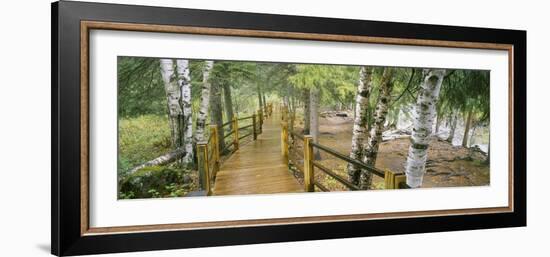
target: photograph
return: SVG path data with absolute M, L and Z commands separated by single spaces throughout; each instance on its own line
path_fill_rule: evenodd
M 172 57 L 117 56 L 118 153 L 118 200 L 130 199 L 290 193 L 327 192 L 341 191 L 490 186 L 490 70 L 452 69 L 441 67 L 416 67 L 267 62 L 235 60 L 208 60 Z

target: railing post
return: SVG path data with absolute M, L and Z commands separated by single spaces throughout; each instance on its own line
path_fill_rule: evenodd
M 305 191 L 308 192 L 314 192 L 314 175 L 313 156 L 314 158 L 313 151 L 313 147 L 311 144 L 312 140 L 313 142 L 313 137 L 310 135 L 305 135 L 304 138 L 304 181 Z
M 252 117 L 253 136 L 253 140 L 257 140 L 257 136 L 256 123 L 256 114 L 253 114 Z
M 233 123 L 232 127 L 233 127 L 234 142 L 235 150 L 238 150 L 239 148 L 239 133 L 238 122 L 237 117 L 234 117 L 232 123 Z
M 406 184 L 406 175 L 404 174 L 398 174 L 400 175 L 395 175 L 394 182 L 394 188 L 397 189 L 402 189 L 409 188 Z
M 385 188 L 386 189 L 394 189 L 394 179 L 395 177 L 393 173 L 389 170 L 385 170 L 384 176 Z
M 386 170 L 384 176 L 385 188 L 388 189 L 397 189 L 401 188 L 400 185 L 402 183 L 406 181 L 406 176 L 403 174 L 397 174 L 393 172 L 390 170 Z
M 287 122 L 283 122 L 285 121 L 281 122 L 281 153 L 283 156 L 287 161 L 288 163 L 288 133 L 287 126 L 288 126 Z
M 217 130 L 217 125 L 210 125 L 211 135 L 213 137 L 212 142 L 213 145 L 212 148 L 214 152 L 214 156 L 213 156 L 215 160 L 213 160 L 215 171 L 219 170 L 220 164 L 220 159 L 219 144 L 219 140 Z M 215 174 L 216 173 L 212 174 L 215 175 Z
M 208 161 L 208 146 L 206 142 L 202 142 L 197 144 L 198 169 L 199 173 L 199 177 L 200 189 L 206 191 L 206 194 L 209 195 L 211 194 L 210 183 L 209 164 Z

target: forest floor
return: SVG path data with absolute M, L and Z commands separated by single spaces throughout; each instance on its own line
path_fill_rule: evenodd
M 486 156 L 481 152 L 459 146 L 454 146 L 443 140 L 434 138 L 430 144 L 426 172 L 422 186 L 423 188 L 440 187 L 483 186 L 490 184 L 489 165 L 484 162 Z M 352 128 L 353 122 L 352 118 L 333 115 L 325 115 L 319 119 L 320 127 L 320 135 L 319 142 L 347 155 L 351 148 Z M 388 170 L 404 172 L 410 141 L 408 137 L 386 141 L 381 143 L 376 164 L 376 167 L 382 170 Z M 321 163 L 330 168 L 340 175 L 347 178 L 346 166 L 345 162 L 321 151 Z M 321 172 L 316 172 L 316 178 L 331 191 L 346 190 L 339 182 Z M 374 175 L 373 182 L 373 189 L 384 189 L 384 179 Z M 303 123 L 297 119 L 295 130 L 302 131 Z M 296 151 L 302 151 L 299 145 Z M 301 161 L 298 165 L 303 165 Z
M 119 137 L 118 144 L 118 169 L 119 199 L 176 197 L 183 196 L 190 192 L 197 190 L 199 181 L 198 174 L 195 170 L 184 169 L 175 163 L 143 169 L 131 175 L 127 171 L 138 165 L 171 151 L 169 122 L 167 116 L 161 115 L 144 115 L 142 116 L 127 118 L 120 118 L 118 126 Z

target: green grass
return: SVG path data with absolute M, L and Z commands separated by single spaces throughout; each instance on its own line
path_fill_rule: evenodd
M 128 118 L 120 118 L 118 126 L 119 132 L 118 172 L 119 176 L 124 174 L 130 169 L 142 163 L 155 158 L 170 151 L 170 134 L 169 121 L 167 116 L 153 115 L 143 115 L 143 116 Z

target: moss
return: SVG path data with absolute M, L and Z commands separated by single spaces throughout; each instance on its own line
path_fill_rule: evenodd
M 119 198 L 125 199 L 144 198 L 173 197 L 182 196 L 190 190 L 193 186 L 193 180 L 190 171 L 172 167 L 164 166 L 154 166 L 141 169 L 121 179 L 119 183 L 119 190 L 120 188 Z

